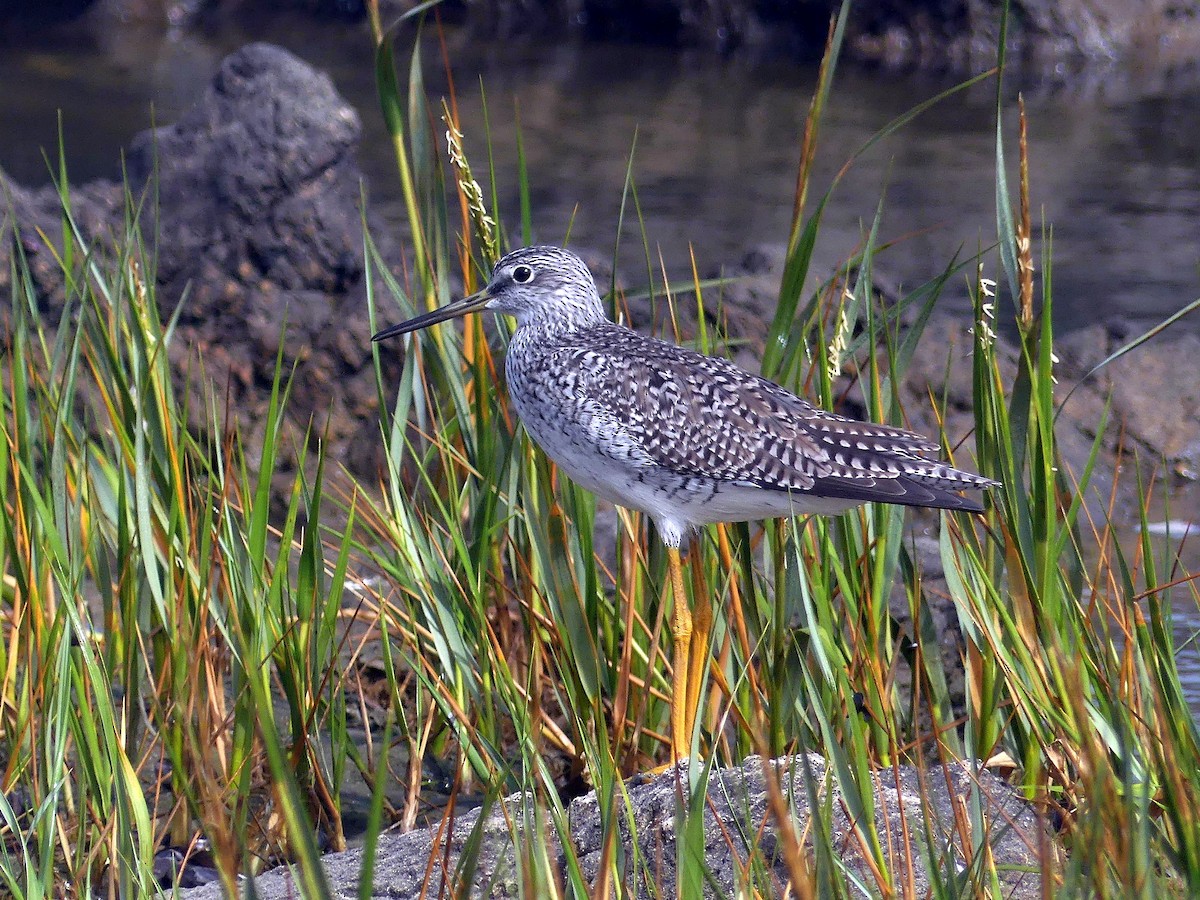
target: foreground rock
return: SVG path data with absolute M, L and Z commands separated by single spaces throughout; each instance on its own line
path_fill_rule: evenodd
M 979 863 L 985 840 L 999 876 L 1002 895 L 1009 898 L 1037 898 L 1042 890 L 1037 848 L 1044 844 L 1043 823 L 1009 785 L 987 772 L 973 774 L 965 765 L 955 764 L 922 774 L 907 766 L 875 773 L 876 818 L 865 829 L 877 835 L 891 873 L 898 879 L 907 877 L 912 896 L 930 895 L 929 855 L 938 859 L 940 881 Z M 503 800 L 479 825 L 479 810 L 458 816 L 447 839 L 439 826 L 403 835 L 385 835 L 378 843 L 371 897 L 398 900 L 426 896 L 521 897 L 521 837 L 534 815 L 525 797 L 518 795 Z M 772 885 L 772 896 L 785 896 L 790 873 L 783 858 L 779 824 L 770 812 L 763 762 L 751 756 L 741 768 L 716 772 L 709 783 L 704 826 L 704 863 L 712 880 L 706 896 L 731 896 L 745 881 L 742 867 L 754 852 L 766 871 L 754 883 Z M 628 798 L 616 797 L 615 808 L 619 811 L 617 865 L 631 894 L 641 897 L 675 895 L 676 878 L 676 827 L 682 821 L 680 771 L 671 769 L 649 782 L 627 785 Z M 809 819 L 807 783 L 815 784 L 822 797 L 834 790 L 832 844 L 849 873 L 869 886 L 876 883 L 843 810 L 824 760 L 813 755 L 777 760 L 768 766 L 788 803 L 792 823 L 802 836 Z M 599 798 L 593 793 L 573 801 L 568 810 L 573 855 L 589 884 L 594 884 L 600 870 L 605 838 Z M 360 849 L 327 856 L 322 863 L 337 897 L 357 896 L 362 859 Z M 281 868 L 255 879 L 254 891 L 261 900 L 280 900 L 300 896 L 291 872 Z M 545 824 L 545 838 L 561 884 L 568 880 L 567 859 L 550 826 Z M 961 826 L 978 804 L 987 834 L 963 836 Z M 219 887 L 212 885 L 181 893 L 189 900 L 221 897 Z M 473 835 L 483 834 L 474 865 L 459 869 Z

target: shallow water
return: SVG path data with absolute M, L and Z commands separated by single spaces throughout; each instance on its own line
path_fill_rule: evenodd
M 783 61 L 751 61 L 657 48 L 578 43 L 483 42 L 454 31 L 447 38 L 467 144 L 478 174 L 486 173 L 481 79 L 487 93 L 501 211 L 512 229 L 518 223 L 515 110 L 519 115 L 531 181 L 535 239 L 557 243 L 570 227 L 573 244 L 602 248 L 613 247 L 630 149 L 640 211 L 655 258 L 660 251 L 672 278 L 690 279 L 689 245 L 703 276 L 739 262 L 749 248 L 786 240 L 802 129 L 817 71 Z M 1063 330 L 1121 316 L 1145 327 L 1200 295 L 1200 89 L 1194 83 L 1165 91 L 1124 80 L 1070 89 L 1009 81 L 1010 93 L 1023 90 L 1028 111 L 1034 218 L 1053 225 L 1055 317 Z M 61 108 L 69 173 L 74 181 L 120 177 L 120 152 L 140 128 L 175 120 L 203 91 L 224 55 L 252 39 L 277 42 L 331 73 L 340 91 L 361 111 L 365 132 L 361 155 L 375 209 L 399 221 L 394 169 L 376 109 L 368 34 L 362 27 L 277 15 L 260 22 L 165 38 L 155 31 L 121 30 L 100 47 L 52 38 L 0 48 L 0 166 L 27 185 L 49 181 L 43 153 L 57 154 L 57 113 Z M 858 243 L 886 191 L 882 238 L 898 243 L 877 260 L 877 270 L 901 285 L 915 286 L 939 274 L 956 252 L 971 254 L 995 239 L 993 85 L 989 82 L 944 101 L 863 155 L 837 189 L 824 221 L 816 268 L 828 272 Z M 890 120 L 952 85 L 929 76 L 883 75 L 841 67 L 821 139 L 811 206 L 847 159 Z M 642 284 L 646 272 L 637 217 L 631 203 L 622 235 L 621 263 L 626 284 Z M 1193 645 L 1180 655 L 1182 675 L 1200 710 L 1200 654 Z M 426 79 L 434 94 L 447 90 L 435 43 L 426 43 Z M 1177 624 L 1182 639 L 1198 628 L 1194 603 Z M 944 302 L 965 306 L 965 281 L 950 284 Z M 1005 137 L 1015 159 L 1016 129 L 1010 114 Z M 1200 330 L 1200 316 L 1181 326 Z
M 481 78 L 487 92 L 502 212 L 512 228 L 517 221 L 514 109 L 519 111 L 533 194 L 536 239 L 560 242 L 570 226 L 574 243 L 608 249 L 614 243 L 628 158 L 637 138 L 633 166 L 641 212 L 655 258 L 660 248 L 669 273 L 687 277 L 689 244 L 695 248 L 702 275 L 739 262 L 747 248 L 786 240 L 802 126 L 816 71 L 784 61 L 756 62 L 643 46 L 485 42 L 454 31 L 447 37 L 469 151 L 480 173 L 486 169 Z M 1125 80 L 1118 86 L 1068 89 L 1021 85 L 1028 106 L 1034 216 L 1054 225 L 1054 296 L 1059 324 L 1067 328 L 1121 315 L 1148 325 L 1200 295 L 1200 160 L 1193 138 L 1200 130 L 1200 87 L 1142 96 Z M 342 93 L 360 109 L 366 132 L 361 155 L 375 207 L 386 214 L 397 205 L 394 171 L 376 110 L 368 37 L 363 27 L 277 15 L 253 24 L 166 39 L 154 31 L 123 30 L 99 48 L 46 39 L 37 46 L 0 46 L 0 165 L 24 183 L 47 181 L 43 150 L 56 153 L 56 109 L 62 110 L 71 178 L 120 177 L 120 150 L 150 121 L 171 122 L 197 98 L 225 54 L 249 40 L 272 39 L 330 72 Z M 858 243 L 886 190 L 882 237 L 900 242 L 876 263 L 891 280 L 912 286 L 937 275 L 960 247 L 966 255 L 992 242 L 995 231 L 992 109 L 995 86 L 990 82 L 943 102 L 862 156 L 839 187 L 828 210 L 818 251 L 818 268 L 828 271 Z M 896 116 L 951 85 L 930 77 L 884 75 L 841 67 L 821 140 L 812 203 L 854 151 Z M 633 205 L 626 213 L 622 262 L 629 283 L 644 281 L 645 263 Z M 446 90 L 437 45 L 426 43 L 426 77 L 435 95 Z M 949 287 L 946 303 L 966 303 L 962 281 Z M 1006 143 L 1015 157 L 1016 127 L 1008 127 Z

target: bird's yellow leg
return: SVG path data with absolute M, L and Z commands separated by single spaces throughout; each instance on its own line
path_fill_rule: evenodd
M 682 569 L 679 548 L 667 546 L 668 560 L 673 593 L 672 624 L 674 647 L 672 677 L 671 718 L 671 746 L 672 763 L 688 757 L 694 721 L 694 707 L 687 705 L 690 653 L 693 625 L 683 581 Z
M 693 628 L 690 643 L 690 653 L 687 688 L 687 708 L 692 719 L 702 713 L 701 704 L 701 692 L 709 667 L 710 655 L 709 642 L 713 619 L 712 606 L 699 567 L 699 553 L 693 552 L 692 559 L 693 567 L 694 607 L 691 611 Z M 693 551 L 698 549 L 693 543 Z M 691 730 L 689 726 L 689 740 L 691 735 Z

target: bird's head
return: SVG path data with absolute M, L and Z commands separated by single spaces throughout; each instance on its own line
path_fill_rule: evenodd
M 605 319 L 603 307 L 590 272 L 582 260 L 570 251 L 555 246 L 533 246 L 507 253 L 496 265 L 486 286 L 480 291 L 427 313 L 383 330 L 372 336 L 375 341 L 412 332 L 449 319 L 484 310 L 490 310 L 513 316 L 521 327 L 535 324 L 573 328 Z

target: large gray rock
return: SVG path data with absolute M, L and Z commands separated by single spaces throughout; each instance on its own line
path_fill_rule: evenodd
M 129 153 L 128 172 L 134 185 L 157 185 L 157 205 L 148 205 L 142 221 L 148 233 L 158 233 L 158 280 L 176 300 L 185 282 L 198 284 L 185 315 L 213 312 L 238 313 L 238 308 L 221 307 L 217 294 L 221 286 L 201 277 L 212 268 L 253 289 L 264 281 L 284 291 L 342 292 L 363 273 L 358 195 L 361 174 L 353 160 L 362 129 L 356 111 L 337 93 L 329 77 L 281 48 L 261 43 L 248 45 L 226 58 L 201 100 L 175 124 L 137 135 Z
M 975 772 L 960 762 L 923 773 L 908 765 L 874 772 L 875 820 L 864 824 L 864 833 L 875 832 L 894 877 L 909 877 L 913 896 L 929 895 L 928 859 L 938 859 L 943 883 L 950 872 L 961 873 L 980 859 L 985 841 L 995 863 L 1004 897 L 1040 898 L 1042 881 L 1037 856 L 1045 826 L 1011 786 L 987 772 Z M 809 782 L 833 810 L 832 843 L 848 872 L 870 886 L 875 883 L 824 759 L 812 755 L 779 759 L 764 767 L 761 758 L 751 757 L 739 768 L 713 772 L 704 807 L 704 862 L 712 879 L 705 896 L 729 896 L 744 880 L 741 867 L 752 851 L 760 853 L 772 896 L 785 896 L 790 873 L 782 857 L 779 823 L 770 811 L 766 777 L 777 778 L 797 834 L 807 835 Z M 535 817 L 530 798 L 518 794 L 499 803 L 480 824 L 479 810 L 458 816 L 445 835 L 438 826 L 402 835 L 386 835 L 379 840 L 370 897 L 392 900 L 425 896 L 521 897 L 521 834 L 534 821 L 546 823 L 547 815 Z M 625 871 L 625 886 L 638 897 L 674 896 L 676 883 L 676 829 L 681 821 L 686 778 L 681 769 L 672 769 L 645 783 L 626 785 L 627 797 L 616 797 L 612 807 L 618 817 L 618 869 Z M 593 793 L 575 800 L 568 809 L 572 849 L 585 879 L 593 884 L 601 867 L 605 837 L 601 800 Z M 362 861 L 361 849 L 326 856 L 322 862 L 337 898 L 356 898 Z M 282 900 L 298 896 L 297 884 L 288 869 L 277 869 L 255 879 L 255 893 L 263 900 Z M 543 825 L 551 856 L 565 882 L 566 860 L 549 825 Z M 979 810 L 987 832 L 964 839 L 962 823 Z M 182 893 L 189 900 L 221 897 L 219 887 L 210 885 Z M 480 838 L 474 865 L 467 872 L 458 869 L 472 841 Z
M 182 388 L 189 390 L 194 429 L 209 428 L 203 398 L 212 383 L 237 417 L 254 460 L 281 340 L 285 372 L 297 367 L 288 410 L 291 435 L 323 434 L 328 454 L 366 476 L 375 475 L 379 449 L 377 397 L 370 361 L 370 333 L 363 288 L 362 174 L 354 158 L 362 130 L 357 113 L 335 90 L 330 78 L 281 48 L 261 43 L 248 45 L 227 57 L 199 102 L 175 124 L 137 135 L 126 160 L 129 191 L 142 198 L 141 231 L 154 246 L 156 294 L 165 317 L 183 303 L 170 354 Z M 13 217 L 38 290 L 41 314 L 56 323 L 64 302 L 63 275 L 40 234 L 60 245 L 62 214 L 54 189 L 30 191 L 5 180 L 0 172 L 0 189 L 12 197 Z M 73 214 L 86 241 L 100 255 L 122 242 L 124 187 L 103 181 L 70 188 Z M 0 289 L 6 288 L 9 246 L 0 219 Z M 275 475 L 281 483 L 291 483 L 286 459 Z

